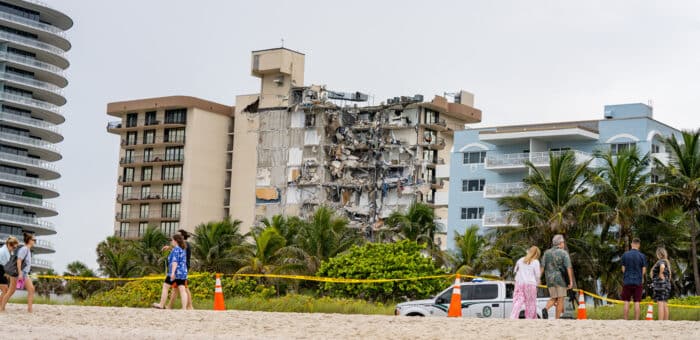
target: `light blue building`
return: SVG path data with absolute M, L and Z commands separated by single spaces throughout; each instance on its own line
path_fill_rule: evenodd
M 549 166 L 550 151 L 555 154 L 569 150 L 574 152 L 578 161 L 583 162 L 592 158 L 595 150 L 610 149 L 614 152 L 635 145 L 643 153 L 651 152 L 651 156 L 667 162 L 668 156 L 661 138 L 675 134 L 680 135 L 680 131 L 653 119 L 652 107 L 642 104 L 605 105 L 603 119 L 597 120 L 495 127 L 466 130 L 455 132 L 450 168 L 447 249 L 454 249 L 454 239 L 455 231 L 462 234 L 468 226 L 478 225 L 482 228 L 517 226 L 517 221 L 507 223 L 507 214 L 497 202 L 499 198 L 520 193 L 524 190 L 523 178 L 528 174 L 524 161 L 529 160 L 538 167 L 545 168 Z M 652 174 L 652 181 L 658 179 Z

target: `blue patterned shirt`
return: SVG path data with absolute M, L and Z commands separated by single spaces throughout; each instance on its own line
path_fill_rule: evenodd
M 182 280 L 187 279 L 188 268 L 186 262 L 186 254 L 184 250 L 176 245 L 171 252 L 168 257 L 168 269 L 167 276 L 171 276 L 172 272 L 172 265 L 175 261 L 177 264 L 175 272 L 175 279 Z

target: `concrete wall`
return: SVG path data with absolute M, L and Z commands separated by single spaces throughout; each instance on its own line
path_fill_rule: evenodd
M 238 219 L 242 221 L 241 230 L 245 234 L 254 223 L 256 177 L 257 173 L 257 153 L 259 120 L 256 113 L 250 113 L 244 112 L 245 108 L 257 100 L 259 95 L 243 95 L 236 98 L 234 137 L 231 177 L 230 204 L 230 214 L 232 219 Z

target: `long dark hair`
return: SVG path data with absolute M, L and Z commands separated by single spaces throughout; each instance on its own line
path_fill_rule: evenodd
M 186 243 L 182 235 L 180 234 L 174 234 L 172 237 L 173 240 L 176 241 L 176 242 L 180 248 L 185 249 L 187 248 Z

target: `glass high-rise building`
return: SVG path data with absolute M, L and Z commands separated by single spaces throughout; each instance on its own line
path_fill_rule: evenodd
M 72 47 L 64 32 L 74 25 L 70 17 L 38 1 L 0 0 L 0 245 L 9 236 L 15 236 L 22 241 L 23 232 L 34 233 L 37 237 L 34 254 L 49 254 L 55 252 L 53 245 L 41 237 L 56 234 L 58 230 L 45 219 L 59 214 L 50 200 L 60 195 L 53 182 L 61 176 L 54 163 L 62 158 L 56 144 L 64 140 L 58 127 L 65 119 L 59 108 L 67 103 L 62 91 L 69 83 L 63 71 L 69 67 L 69 62 L 65 54 Z M 39 271 L 51 268 L 51 263 L 40 256 L 33 256 L 33 269 Z

